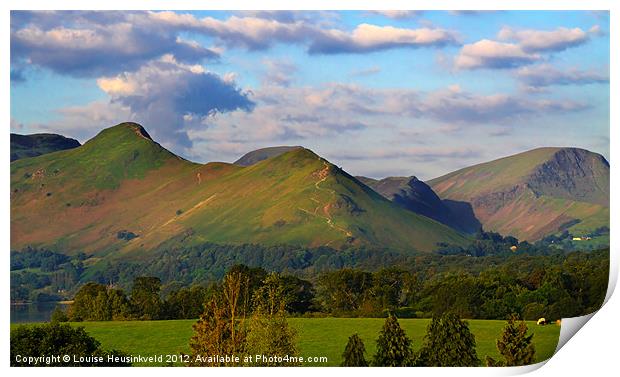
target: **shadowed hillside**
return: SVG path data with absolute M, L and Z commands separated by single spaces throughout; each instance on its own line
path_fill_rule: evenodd
M 48 153 L 75 148 L 80 146 L 80 144 L 77 140 L 54 134 L 39 134 L 23 135 L 11 133 L 10 135 L 11 161 L 30 157 L 34 157 Z
M 361 181 L 386 198 L 406 209 L 433 219 L 456 229 L 469 233 L 474 233 L 480 229 L 480 224 L 476 219 L 467 203 L 463 203 L 452 201 L 442 201 L 436 193 L 425 183 L 414 177 L 389 177 L 379 180 L 363 177 L 357 177 Z

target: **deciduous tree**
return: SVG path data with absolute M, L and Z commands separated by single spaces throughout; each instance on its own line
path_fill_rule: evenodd
M 285 290 L 284 282 L 280 275 L 271 272 L 265 279 L 262 286 L 256 292 L 254 298 L 254 311 L 249 323 L 249 333 L 247 339 L 247 346 L 248 354 L 267 356 L 267 361 L 260 360 L 253 363 L 254 366 L 294 366 L 299 364 L 283 361 L 295 357 L 299 354 L 296 344 L 297 335 L 295 330 L 289 326 L 286 317 L 287 296 Z M 278 357 L 283 358 L 288 355 L 290 357 L 281 361 Z
M 219 360 L 209 361 L 205 357 L 217 355 L 222 356 L 242 355 L 246 348 L 246 340 L 245 311 L 239 308 L 245 307 L 238 302 L 242 292 L 247 291 L 248 279 L 243 277 L 241 273 L 232 273 L 225 276 L 222 293 L 213 297 L 205 306 L 205 310 L 193 327 L 194 333 L 190 341 L 191 356 L 189 365 L 204 366 L 230 366 L 226 362 Z M 197 356 L 204 357 L 198 361 Z
M 133 286 L 131 293 L 131 304 L 136 315 L 139 318 L 150 320 L 159 319 L 162 306 L 159 295 L 161 287 L 161 280 L 156 277 L 142 276 L 134 279 Z
M 49 363 L 42 361 L 38 366 L 130 366 L 130 363 L 122 362 L 117 363 L 109 362 L 107 357 L 110 353 L 115 356 L 128 356 L 120 351 L 106 351 L 101 349 L 99 341 L 87 334 L 83 327 L 75 328 L 68 324 L 63 324 L 55 322 L 45 324 L 28 326 L 20 326 L 15 329 L 11 330 L 10 341 L 11 366 L 34 366 L 30 364 L 19 364 L 17 355 L 32 357 L 41 357 L 43 361 L 45 356 L 60 355 L 57 359 L 49 359 Z M 103 358 L 102 362 L 94 362 L 91 356 L 98 356 Z M 70 355 L 70 359 L 66 362 L 61 355 Z

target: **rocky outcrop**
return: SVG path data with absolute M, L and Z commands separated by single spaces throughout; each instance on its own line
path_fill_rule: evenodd
M 583 149 L 573 148 L 564 148 L 555 153 L 552 158 L 542 164 L 527 178 L 526 182 L 533 191 L 539 195 L 545 195 L 609 206 L 609 164 L 603 156 L 595 154 Z

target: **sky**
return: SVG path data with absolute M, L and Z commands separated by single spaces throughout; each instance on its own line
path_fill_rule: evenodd
M 425 181 L 466 166 L 544 146 L 567 146 L 584 148 L 609 157 L 609 13 L 591 11 L 119 11 L 11 11 L 11 133 L 55 132 L 84 142 L 103 129 L 128 120 L 142 124 L 156 141 L 176 154 L 197 162 L 221 161 L 232 162 L 250 150 L 277 145 L 302 145 L 353 174 L 377 178 L 414 175 Z

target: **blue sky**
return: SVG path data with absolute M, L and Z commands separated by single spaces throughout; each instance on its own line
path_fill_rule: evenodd
M 126 120 L 141 122 L 156 140 L 177 154 L 198 162 L 233 161 L 249 150 L 274 145 L 304 145 L 353 174 L 378 178 L 391 175 L 414 175 L 427 180 L 464 166 L 542 146 L 577 146 L 609 156 L 609 17 L 606 13 L 586 11 L 531 11 L 459 12 L 436 11 L 214 12 L 206 11 L 140 12 L 11 12 L 11 131 L 21 133 L 54 132 L 86 141 L 102 129 Z

